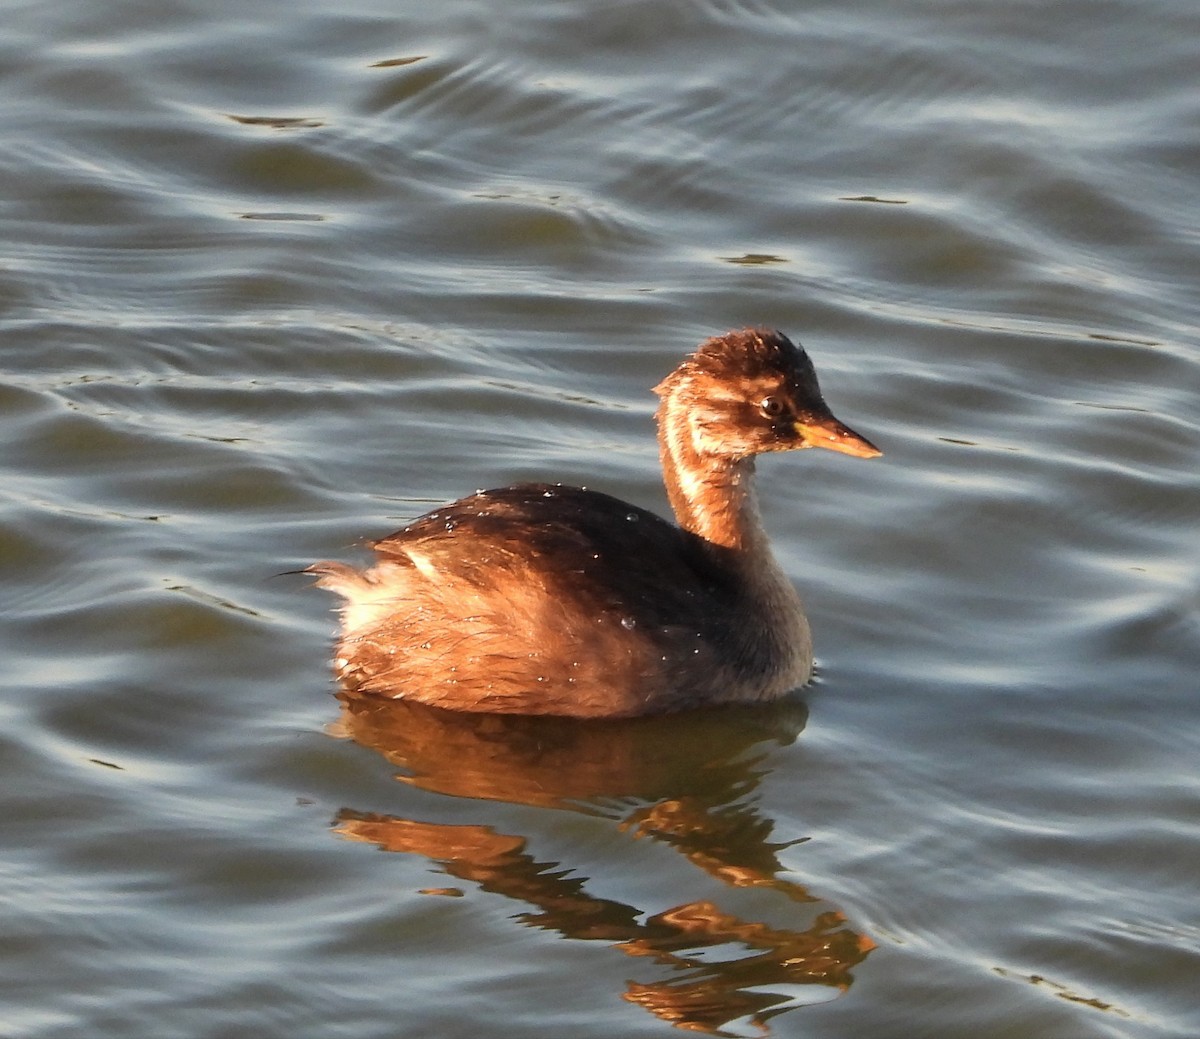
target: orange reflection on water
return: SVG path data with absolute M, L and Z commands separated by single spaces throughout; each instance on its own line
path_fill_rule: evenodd
M 445 794 L 578 811 L 613 819 L 617 832 L 669 845 L 706 873 L 733 887 L 758 887 L 780 892 L 790 904 L 819 902 L 804 887 L 786 878 L 777 853 L 795 843 L 770 841 L 774 825 L 748 797 L 762 779 L 768 745 L 792 742 L 805 724 L 803 705 L 698 712 L 694 715 L 603 723 L 456 714 L 412 703 L 346 700 L 334 732 L 379 752 L 401 771 L 401 781 Z M 690 902 L 657 912 L 588 893 L 588 879 L 557 863 L 538 862 L 527 852 L 527 839 L 483 825 L 446 824 L 346 809 L 338 814 L 335 831 L 347 838 L 431 859 L 447 874 L 531 907 L 518 920 L 576 940 L 605 941 L 628 956 L 649 959 L 668 971 L 657 981 L 628 983 L 622 997 L 677 1027 L 720 1035 L 733 1022 L 744 1020 L 766 1032 L 768 1019 L 797 1006 L 833 998 L 852 984 L 851 970 L 876 947 L 835 909 L 817 913 L 802 930 L 741 919 L 709 901 Z M 796 997 L 801 985 L 811 993 Z

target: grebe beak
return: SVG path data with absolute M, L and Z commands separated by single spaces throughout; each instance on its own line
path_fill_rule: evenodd
M 830 413 L 806 416 L 795 423 L 795 431 L 801 438 L 803 447 L 820 447 L 860 458 L 871 458 L 879 456 L 883 453 L 869 441 L 843 424 Z

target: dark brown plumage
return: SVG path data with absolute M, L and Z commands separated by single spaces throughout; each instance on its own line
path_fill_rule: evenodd
M 315 564 L 319 584 L 342 596 L 343 631 L 335 667 L 349 691 L 415 699 L 457 710 L 610 718 L 673 710 L 701 704 L 770 700 L 807 681 L 811 671 L 811 640 L 800 600 L 771 555 L 753 495 L 753 457 L 763 452 L 821 446 L 866 458 L 880 453 L 828 412 L 808 356 L 779 332 L 748 329 L 707 341 L 656 388 L 662 400 L 657 415 L 665 484 L 680 526 L 603 493 L 542 483 L 481 492 L 432 512 L 375 544 L 376 562 L 363 573 L 339 563 Z

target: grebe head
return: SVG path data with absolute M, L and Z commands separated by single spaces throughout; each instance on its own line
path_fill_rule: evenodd
M 820 447 L 866 459 L 882 454 L 874 445 L 835 418 L 822 397 L 814 367 L 805 351 L 779 331 L 750 327 L 707 340 L 654 390 L 663 400 L 657 415 L 664 434 L 670 442 L 685 438 L 695 454 L 737 461 L 765 452 Z

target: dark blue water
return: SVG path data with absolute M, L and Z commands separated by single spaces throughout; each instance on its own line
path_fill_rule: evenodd
M 8 11 L 0 47 L 0 565 L 3 569 L 0 891 L 0 1033 L 7 1037 L 666 1036 L 672 1024 L 713 1034 L 845 1037 L 1195 1036 L 1200 955 L 1200 711 L 1199 230 L 1200 12 L 1181 0 L 1057 4 L 689 2 L 422 5 L 22 4 Z M 600 726 L 435 717 L 400 706 L 348 709 L 333 696 L 329 600 L 288 572 L 319 558 L 362 559 L 355 543 L 475 488 L 531 479 L 582 483 L 662 511 L 650 386 L 703 337 L 751 322 L 778 326 L 807 344 L 834 410 L 886 452 L 869 465 L 814 452 L 763 461 L 760 493 L 777 552 L 805 596 L 816 639 L 819 681 L 782 708 Z

